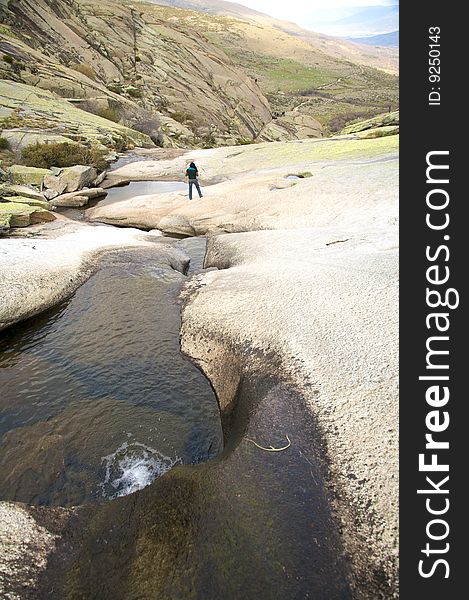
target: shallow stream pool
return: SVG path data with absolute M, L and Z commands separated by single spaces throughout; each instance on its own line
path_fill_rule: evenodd
M 222 446 L 222 434 L 216 398 L 209 383 L 197 368 L 180 352 L 179 341 L 180 316 L 177 295 L 185 276 L 158 264 L 157 249 L 124 251 L 105 259 L 101 268 L 67 301 L 55 308 L 5 331 L 0 342 L 0 498 L 42 505 L 74 505 L 105 498 L 115 498 L 141 489 L 175 465 L 203 462 L 217 455 Z M 200 239 L 185 245 L 200 265 L 205 239 Z

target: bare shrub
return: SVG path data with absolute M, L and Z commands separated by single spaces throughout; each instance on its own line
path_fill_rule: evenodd
M 93 166 L 99 170 L 103 170 L 107 168 L 109 163 L 105 158 L 107 151 L 101 148 L 94 146 L 88 147 L 73 142 L 55 143 L 37 143 L 25 147 L 22 152 L 22 163 L 27 166 L 42 168 L 59 167 L 67 167 L 77 165 L 84 165 Z

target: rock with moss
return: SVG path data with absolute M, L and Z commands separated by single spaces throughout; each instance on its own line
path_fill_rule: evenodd
M 37 200 L 43 201 L 44 197 L 42 193 L 35 189 L 29 186 L 21 185 L 3 184 L 5 185 L 0 185 L 0 195 L 12 196 L 14 195 L 32 199 Z
M 399 134 L 399 125 L 392 125 L 390 126 L 386 126 L 368 129 L 364 131 L 360 132 L 356 134 L 359 138 L 364 139 L 371 139 Z
M 318 138 L 323 137 L 323 129 L 321 123 L 309 115 L 301 113 L 298 111 L 289 111 L 284 115 L 274 120 L 263 128 L 256 141 L 283 141 L 297 139 Z
M 149 136 L 134 130 L 121 124 L 110 121 L 102 117 L 80 109 L 52 92 L 12 81 L 0 80 L 0 104 L 5 108 L 11 110 L 10 116 L 3 120 L 3 128 L 9 131 L 21 130 L 23 135 L 28 136 L 30 140 L 38 141 L 38 137 L 48 137 L 56 141 L 63 140 L 79 142 L 83 140 L 111 148 L 133 145 L 139 147 L 155 147 Z
M 6 223 L 10 227 L 26 227 L 30 225 L 52 221 L 56 218 L 54 214 L 42 208 L 19 202 L 0 202 L 0 221 L 5 225 Z
M 0 209 L 0 236 L 5 235 L 9 232 L 10 228 L 10 223 L 11 215 L 7 214 L 4 214 L 1 210 L 1 206 Z
M 29 167 L 21 165 L 12 165 L 6 172 L 12 184 L 42 186 L 43 181 L 45 176 L 51 175 L 51 171 L 47 169 L 33 167 Z
M 15 203 L 25 204 L 30 206 L 34 206 L 49 210 L 51 209 L 51 204 L 45 200 L 34 199 L 22 196 L 4 196 L 3 198 L 6 202 Z
M 70 142 L 70 139 L 62 135 L 55 134 L 55 133 L 32 131 L 27 128 L 18 128 L 14 129 L 4 129 L 2 132 L 2 138 L 8 142 L 10 148 L 13 152 L 20 153 L 26 147 L 39 143 L 59 143 Z
M 73 167 L 65 168 L 57 175 L 49 174 L 44 179 L 44 185 L 47 189 L 51 189 L 60 194 L 68 192 L 74 192 L 86 187 L 90 186 L 96 181 L 98 174 L 95 168 L 82 165 L 77 165 Z
M 367 120 L 357 122 L 349 125 L 342 130 L 341 134 L 345 135 L 358 133 L 366 130 L 392 126 L 399 126 L 399 111 L 392 112 L 380 115 Z
M 60 195 L 53 199 L 53 205 L 57 207 L 82 207 L 88 204 L 90 199 L 102 198 L 107 196 L 107 192 L 102 188 L 95 188 L 91 189 L 83 189 L 73 192 Z

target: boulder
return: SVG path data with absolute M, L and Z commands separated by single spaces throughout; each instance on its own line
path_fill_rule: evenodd
M 54 199 L 54 207 L 80 208 L 87 205 L 89 200 L 86 196 L 83 196 L 77 193 L 72 196 L 63 200 L 63 196 L 60 196 Z
M 61 194 L 65 192 L 74 192 L 80 190 L 85 187 L 92 185 L 97 178 L 97 170 L 93 167 L 81 165 L 71 167 L 65 168 L 57 175 L 50 175 L 44 178 L 44 186 Z
M 32 206 L 18 202 L 5 202 L 0 204 L 0 223 L 5 227 L 25 227 L 32 224 L 36 224 L 55 220 L 55 215 L 47 210 L 39 207 Z
M 56 195 L 63 194 L 67 187 L 67 183 L 61 179 L 59 175 L 49 175 L 44 178 L 44 187 L 48 190 L 46 191 L 52 190 L 51 191 L 56 193 Z
M 107 189 L 117 187 L 124 187 L 130 184 L 131 180 L 126 178 L 122 178 L 117 176 L 112 176 L 108 175 L 101 184 L 101 188 Z
M 103 171 L 96 179 L 93 184 L 93 187 L 99 187 L 107 176 L 107 171 Z
M 45 177 L 50 176 L 51 171 L 47 169 L 23 166 L 24 165 L 12 165 L 8 170 L 9 179 L 13 184 L 41 186 Z
M 1 136 L 8 141 L 11 150 L 16 153 L 20 153 L 26 147 L 37 144 L 52 143 L 62 143 L 66 142 L 70 143 L 70 139 L 60 135 L 30 129 L 22 127 L 21 128 L 9 129 L 4 129 Z
M 91 189 L 86 189 L 57 196 L 53 201 L 54 206 L 59 207 L 78 207 L 85 206 L 90 199 L 105 197 L 108 193 L 102 188 L 95 188 Z
M 18 195 L 23 197 L 32 199 L 42 201 L 44 200 L 44 196 L 38 191 L 30 187 L 22 185 L 9 185 L 8 188 L 9 193 Z
M 0 236 L 8 233 L 10 229 L 10 215 L 0 213 Z
M 46 189 L 44 192 L 44 197 L 48 200 L 52 200 L 58 196 L 59 196 L 59 193 L 56 191 L 52 189 Z
M 42 200 L 30 198 L 23 196 L 4 196 L 4 200 L 11 203 L 16 203 L 25 204 L 31 206 L 36 206 L 50 211 L 51 206 L 50 203 L 43 199 Z

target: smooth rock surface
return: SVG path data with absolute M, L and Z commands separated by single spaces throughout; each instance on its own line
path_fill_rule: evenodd
M 149 161 L 127 165 L 116 171 L 117 175 L 147 179 L 180 174 L 190 159 L 195 159 L 200 169 L 203 198 L 188 202 L 187 193 L 176 192 L 135 198 L 91 209 L 87 214 L 90 220 L 147 229 L 159 228 L 169 234 L 186 235 L 271 229 L 317 227 L 333 222 L 342 223 L 359 222 L 364 211 L 382 201 L 385 208 L 374 217 L 381 222 L 394 219 L 395 215 L 385 201 L 394 184 L 398 166 L 396 149 L 397 145 L 393 138 L 370 140 L 338 139 L 331 140 L 310 140 L 299 142 L 261 144 L 254 146 L 197 151 L 171 161 Z M 312 177 L 291 180 L 286 177 L 311 171 Z M 226 181 L 212 185 L 204 185 L 204 179 L 215 181 L 222 176 Z
M 379 226 L 375 231 L 357 225 L 349 228 L 322 227 L 308 230 L 251 232 L 211 237 L 204 266 L 219 269 L 195 277 L 188 288 L 183 314 L 182 347 L 201 367 L 213 383 L 222 408 L 229 409 L 236 392 L 234 373 L 238 370 L 272 369 L 300 389 L 323 432 L 331 471 L 330 486 L 334 492 L 336 513 L 344 528 L 344 541 L 357 581 L 366 580 L 373 569 L 384 574 L 390 597 L 395 597 L 397 581 L 398 531 L 398 314 L 398 259 L 395 233 Z

